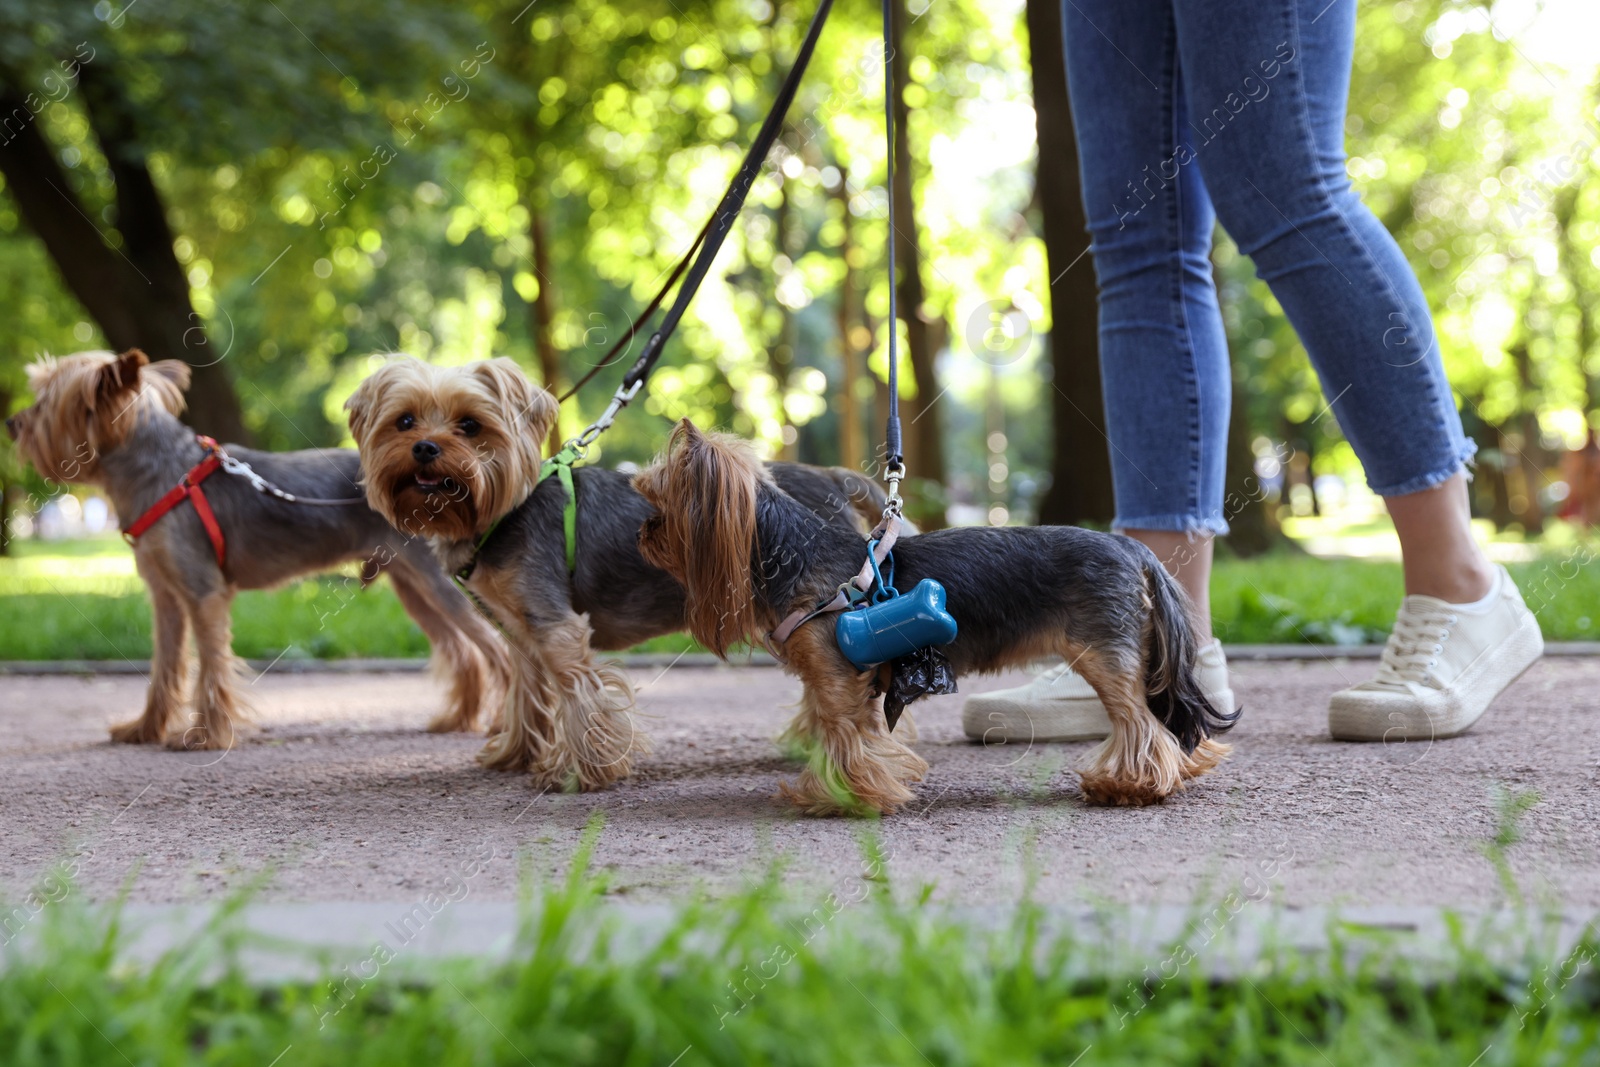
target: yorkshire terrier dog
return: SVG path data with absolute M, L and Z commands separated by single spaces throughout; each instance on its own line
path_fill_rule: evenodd
M 685 592 L 672 577 L 641 559 L 637 534 L 652 512 L 623 473 L 584 465 L 572 469 L 577 514 L 569 547 L 565 516 L 569 496 L 558 477 L 540 478 L 540 448 L 557 418 L 557 401 L 505 357 L 453 368 L 400 357 L 384 365 L 364 381 L 346 405 L 363 464 L 368 501 L 398 527 L 424 530 L 444 566 L 456 573 L 500 623 L 513 645 L 513 680 L 498 732 L 492 735 L 479 759 L 492 769 L 529 770 L 544 787 L 599 789 L 630 774 L 632 757 L 649 749 L 633 723 L 634 689 L 619 664 L 597 661 L 593 650 L 617 650 L 685 627 Z M 808 517 L 859 541 L 862 515 L 877 519 L 884 496 L 869 479 L 849 471 L 773 462 L 764 471 Z
M 930 576 L 945 586 L 947 609 L 960 626 L 955 640 L 939 648 L 957 673 L 988 672 L 1060 655 L 1094 687 L 1110 714 L 1114 730 L 1080 773 L 1082 794 L 1096 803 L 1142 805 L 1162 800 L 1223 760 L 1229 749 L 1211 738 L 1231 726 L 1239 713 L 1210 707 L 1195 678 L 1196 645 L 1184 593 L 1147 548 L 1132 539 L 1070 527 L 951 528 L 903 538 L 893 547 L 894 579 L 903 590 Z M 677 579 L 686 591 L 689 632 L 720 656 L 736 641 L 760 641 L 791 613 L 820 606 L 861 569 L 868 548 L 860 535 L 844 526 L 822 525 L 762 466 L 747 441 L 701 432 L 683 420 L 656 462 L 633 482 L 656 516 L 640 530 L 641 556 Z M 775 652 L 805 685 L 795 729 L 812 754 L 797 784 L 782 791 L 809 813 L 892 812 L 912 798 L 907 783 L 922 779 L 928 764 L 889 732 L 877 704 L 881 670 L 857 671 L 835 641 L 835 614 L 825 614 L 798 627 Z
M 111 730 L 113 741 L 223 750 L 233 745 L 245 712 L 231 647 L 231 604 L 237 590 L 263 588 L 352 561 L 361 561 L 363 584 L 386 572 L 403 606 L 426 634 L 450 686 L 449 706 L 428 728 L 435 731 L 472 729 L 482 706 L 495 707 L 510 678 L 508 650 L 498 635 L 451 582 L 422 541 L 401 535 L 361 500 L 359 457 L 350 449 L 272 453 L 231 446 L 225 451 L 285 492 L 307 499 L 352 499 L 350 504 L 309 507 L 257 490 L 246 478 L 218 470 L 200 484 L 204 500 L 189 497 L 156 519 L 133 543 L 136 568 L 148 587 L 154 614 L 154 655 L 144 714 Z M 37 401 L 5 423 L 23 455 L 48 479 L 99 486 L 108 494 L 125 529 L 181 484 L 208 453 L 198 436 L 179 421 L 191 369 L 177 360 L 149 362 L 144 352 L 91 352 L 40 360 L 27 369 Z M 187 699 L 187 633 L 192 627 L 199 660 L 196 723 L 174 725 Z

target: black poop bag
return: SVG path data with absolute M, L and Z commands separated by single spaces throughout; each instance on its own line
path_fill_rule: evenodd
M 884 712 L 888 728 L 892 732 L 906 706 L 929 694 L 939 695 L 957 693 L 957 677 L 946 656 L 936 647 L 930 645 L 890 662 L 891 678 L 884 704 Z

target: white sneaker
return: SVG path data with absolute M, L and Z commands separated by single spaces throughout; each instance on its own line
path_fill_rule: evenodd
M 1453 737 L 1470 729 L 1497 696 L 1540 658 L 1544 646 L 1539 626 L 1504 567 L 1497 567 L 1496 588 L 1476 605 L 1455 605 L 1430 596 L 1406 595 L 1374 679 L 1333 695 L 1329 710 L 1329 729 L 1334 739 L 1364 741 L 1432 739 Z
M 968 697 L 963 708 L 963 730 L 969 738 L 989 744 L 1036 741 L 1042 742 L 1096 740 L 1110 736 L 1110 720 L 1098 696 L 1086 680 L 1063 663 L 1040 674 L 1029 684 Z M 1229 714 L 1237 707 L 1228 680 L 1227 666 L 1220 641 L 1213 641 L 1200 649 L 1197 659 L 1197 672 L 1201 688 L 1216 709 Z

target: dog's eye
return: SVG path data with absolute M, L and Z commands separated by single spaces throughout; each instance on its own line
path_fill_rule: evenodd
M 481 429 L 480 423 L 475 419 L 469 416 L 465 416 L 458 421 L 459 429 L 466 437 L 474 437 L 478 435 Z
M 396 428 L 401 431 L 405 431 L 414 427 L 415 423 L 415 419 L 413 415 L 409 413 L 404 413 L 396 421 Z

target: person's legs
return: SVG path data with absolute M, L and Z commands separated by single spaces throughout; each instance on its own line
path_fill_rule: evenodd
M 1425 298 L 1398 245 L 1354 192 L 1345 173 L 1344 122 L 1354 37 L 1355 0 L 1174 0 L 1181 70 L 1191 107 L 1191 149 L 1222 223 L 1267 282 L 1309 353 L 1336 418 L 1394 519 L 1406 561 L 1407 595 L 1375 681 L 1335 695 L 1329 722 L 1336 736 L 1355 738 L 1442 736 L 1465 729 L 1539 653 L 1538 630 L 1505 573 L 1491 566 L 1469 534 L 1464 465 L 1475 449 L 1462 431 Z
M 1171 0 L 1064 0 L 1064 37 L 1083 192 L 1099 289 L 1100 357 L 1116 505 L 1115 528 L 1150 545 L 1197 602 L 1196 624 L 1210 642 L 1207 588 L 1213 535 L 1228 531 L 1221 507 L 1231 384 L 1225 336 L 1208 257 L 1215 220 L 1200 173 L 1174 158 L 1178 132 L 1187 125 Z M 968 735 L 990 742 L 1104 737 L 1110 725 L 1094 691 L 1069 670 L 1056 668 L 1025 687 L 972 697 L 963 718 Z M 1207 646 L 1201 684 L 1233 710 L 1219 648 Z
M 1209 259 L 1215 217 L 1200 172 L 1182 159 L 1178 147 L 1190 123 L 1171 0 L 1071 2 L 1066 5 L 1065 36 L 1084 197 L 1099 287 L 1100 358 L 1116 501 L 1114 528 L 1148 545 L 1190 594 L 1202 639 L 1211 641 L 1208 588 L 1214 535 L 1228 532 L 1222 504 L 1231 385 L 1226 341 Z
M 1354 35 L 1355 0 L 1175 0 L 1185 87 L 1194 103 L 1188 142 L 1224 226 L 1271 288 L 1307 350 L 1334 414 L 1365 468 L 1369 484 L 1380 496 L 1399 499 L 1439 486 L 1462 471 L 1475 448 L 1462 431 L 1424 295 L 1399 246 L 1356 195 L 1345 172 L 1344 127 Z M 1448 521 L 1454 512 L 1428 496 L 1399 505 L 1410 514 Z M 1461 547 L 1418 540 L 1418 548 Z M 1477 561 L 1463 557 L 1452 561 L 1473 570 Z
M 1167 532 L 1203 537 L 1228 531 L 1221 507 L 1231 385 L 1225 336 L 1209 259 L 1215 217 L 1200 172 L 1175 158 L 1175 145 L 1188 120 L 1171 0 L 1067 0 L 1063 17 L 1068 76 L 1079 154 L 1083 196 L 1099 290 L 1100 359 L 1116 504 L 1115 528 L 1128 533 Z
M 1384 498 L 1402 546 L 1405 593 L 1432 596 L 1450 603 L 1467 603 L 1483 598 L 1493 583 L 1494 569 L 1472 536 L 1465 474 L 1460 471 L 1438 485 L 1412 493 Z

